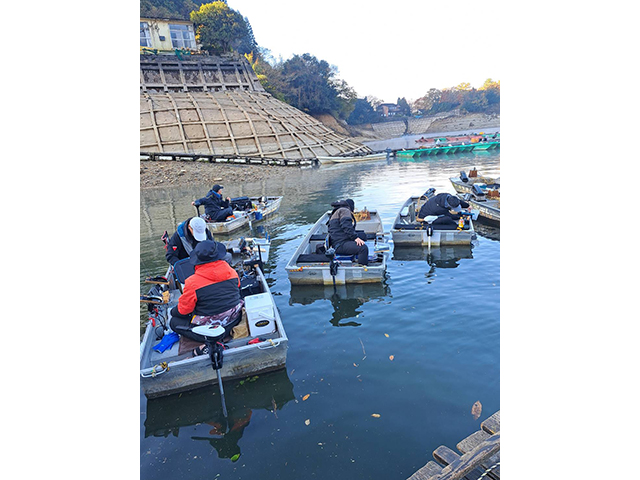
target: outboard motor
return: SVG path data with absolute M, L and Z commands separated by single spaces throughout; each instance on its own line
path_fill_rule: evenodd
M 464 171 L 461 171 L 460 174 L 460 178 L 464 184 L 469 182 L 469 179 L 467 175 Z
M 424 196 L 428 199 L 429 199 L 435 196 L 435 188 L 430 188 L 424 193 L 423 197 Z

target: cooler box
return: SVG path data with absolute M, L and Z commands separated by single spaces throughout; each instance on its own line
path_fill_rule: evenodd
M 258 336 L 274 332 L 276 328 L 274 307 L 270 297 L 270 293 L 263 293 L 255 295 L 250 295 L 244 298 L 246 312 L 250 335 L 253 336 Z

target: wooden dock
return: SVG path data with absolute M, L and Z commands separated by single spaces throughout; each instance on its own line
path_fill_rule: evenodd
M 481 429 L 459 442 L 456 446 L 461 455 L 445 446 L 440 446 L 433 452 L 433 456 L 436 461 L 430 461 L 411 476 L 408 480 L 472 480 L 487 479 L 500 480 L 500 410 L 481 423 Z
M 140 160 L 157 161 L 171 160 L 178 161 L 197 161 L 213 163 L 264 165 L 293 166 L 318 166 L 319 162 L 317 158 L 274 158 L 249 156 L 219 155 L 178 153 L 140 152 Z

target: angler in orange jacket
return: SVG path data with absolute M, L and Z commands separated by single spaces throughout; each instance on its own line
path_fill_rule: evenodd
M 170 326 L 173 331 L 188 338 L 204 343 L 205 338 L 192 332 L 190 328 L 205 324 L 219 325 L 225 328 L 227 335 L 240 320 L 243 303 L 240 292 L 240 282 L 237 272 L 225 261 L 226 249 L 223 244 L 210 240 L 206 240 L 199 243 L 194 249 L 190 257 L 190 262 L 194 265 L 195 273 L 186 279 L 183 293 L 179 299 L 178 305 L 171 310 Z M 207 352 L 203 349 L 195 349 L 194 354 L 198 355 Z

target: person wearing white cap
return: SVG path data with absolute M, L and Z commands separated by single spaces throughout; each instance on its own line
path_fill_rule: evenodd
M 199 242 L 206 240 L 213 240 L 213 236 L 208 229 L 204 220 L 199 217 L 192 217 L 178 225 L 177 229 L 166 244 L 166 252 L 165 256 L 168 262 L 173 265 L 179 260 L 189 257 L 192 251 Z

